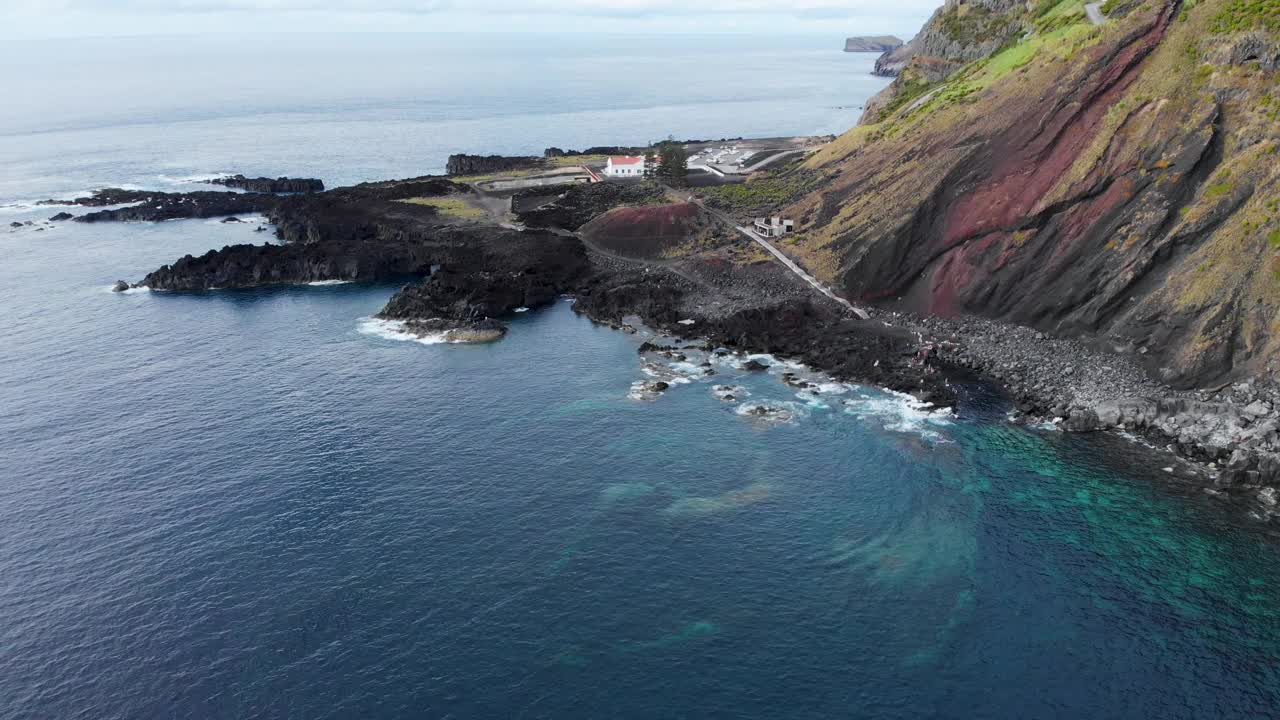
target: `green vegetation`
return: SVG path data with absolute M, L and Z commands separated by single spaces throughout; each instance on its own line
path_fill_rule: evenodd
M 687 184 L 688 166 L 688 157 L 684 147 L 670 137 L 665 141 L 659 143 L 650 151 L 646 153 L 645 170 L 646 177 L 652 177 L 663 183 L 676 187 L 682 187 Z
M 1272 249 L 1280 250 L 1280 229 L 1275 229 L 1270 232 L 1267 237 L 1267 240 Z
M 991 57 L 987 62 L 984 74 L 994 79 L 1007 74 L 1028 64 L 1035 56 L 1040 47 L 1040 43 L 1032 42 L 1024 42 L 1013 46 Z
M 1037 34 L 1028 39 L 1009 46 L 988 58 L 970 63 L 944 82 L 939 90 L 924 104 L 908 113 L 907 118 L 916 114 L 930 114 L 954 104 L 968 101 L 981 91 L 1014 72 L 1027 66 L 1043 53 L 1053 52 L 1066 59 L 1079 49 L 1093 43 L 1099 36 L 1098 28 L 1086 22 L 1082 13 L 1068 14 L 1080 10 L 1079 0 L 1062 0 L 1053 6 L 1051 13 L 1068 19 L 1068 22 L 1047 33 Z M 888 118 L 900 108 L 938 87 L 925 84 L 911 84 L 893 100 L 881 117 Z M 900 129 L 888 123 L 883 130 L 885 135 L 892 136 Z
M 929 82 L 921 78 L 912 77 L 906 79 L 899 83 L 898 90 L 892 101 L 885 105 L 880 114 L 880 118 L 889 118 L 902 108 L 925 94 L 932 86 Z
M 940 24 L 943 33 L 951 40 L 965 44 L 973 44 L 1006 34 L 1012 30 L 1012 26 L 1018 18 L 1018 13 L 994 13 L 982 6 L 955 5 L 942 16 Z
M 700 191 L 708 204 L 721 209 L 757 212 L 766 211 L 788 203 L 810 190 L 816 183 L 816 175 L 808 172 L 795 172 L 785 175 L 769 176 L 743 183 L 706 188 Z
M 1111 19 L 1120 19 L 1126 16 L 1133 10 L 1143 4 L 1141 0 L 1106 0 L 1100 8 L 1104 16 Z M 1194 2 L 1184 2 L 1184 7 L 1194 6 Z
M 595 154 L 591 155 L 570 155 L 553 157 L 548 159 L 551 166 L 556 168 L 573 167 L 588 164 L 598 164 L 605 163 L 609 156 L 601 154 Z
M 1263 29 L 1280 33 L 1280 0 L 1230 0 L 1214 19 L 1211 25 L 1211 31 L 1218 33 L 1224 33 Z
M 1234 186 L 1231 182 L 1225 180 L 1213 184 L 1208 187 L 1204 194 L 1204 199 L 1209 200 L 1223 196 L 1231 192 Z
M 1084 4 L 1083 0 L 1059 0 L 1041 15 L 1037 16 L 1034 22 L 1036 31 L 1041 34 L 1047 34 L 1081 21 L 1085 20 Z
M 420 197 L 401 200 L 399 202 L 435 208 L 439 216 L 471 220 L 482 219 L 485 215 L 484 211 L 468 204 L 462 200 L 454 197 Z

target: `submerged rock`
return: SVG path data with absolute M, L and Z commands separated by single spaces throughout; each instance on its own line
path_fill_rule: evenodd
M 453 321 L 437 318 L 411 319 L 403 322 L 405 331 L 424 338 L 438 337 L 448 342 L 461 344 L 494 342 L 505 336 L 507 329 L 503 323 L 488 318 L 478 321 L 465 323 L 460 325 Z

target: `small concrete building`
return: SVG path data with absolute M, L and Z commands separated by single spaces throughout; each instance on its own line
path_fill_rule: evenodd
M 604 171 L 604 175 L 609 177 L 630 178 L 639 178 L 644 176 L 645 166 L 645 156 L 615 156 L 608 158 Z
M 756 218 L 754 224 L 756 232 L 765 237 L 779 237 L 790 233 L 794 231 L 794 221 L 789 219 L 785 219 L 778 216 L 774 216 L 770 218 Z

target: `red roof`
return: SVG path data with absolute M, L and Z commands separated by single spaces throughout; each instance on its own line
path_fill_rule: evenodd
M 645 158 L 642 156 L 615 156 L 609 158 L 609 163 L 614 166 L 623 165 L 633 165 L 642 164 Z

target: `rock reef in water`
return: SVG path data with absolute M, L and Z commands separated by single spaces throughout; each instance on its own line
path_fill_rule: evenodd
M 287 177 L 271 178 L 264 177 L 250 178 L 238 174 L 233 176 L 207 180 L 208 183 L 245 190 L 249 192 L 274 194 L 322 192 L 325 188 L 322 180 L 311 178 L 291 178 Z
M 454 154 L 448 157 L 446 167 L 447 175 L 454 176 L 480 175 L 517 170 L 540 169 L 546 166 L 545 158 L 534 156 L 511 156 L 489 155 Z
M 230 215 L 264 213 L 275 207 L 279 200 L 277 196 L 248 193 L 205 191 L 186 193 L 176 193 L 110 188 L 94 191 L 91 195 L 70 200 L 44 200 L 40 205 L 57 205 L 99 208 L 121 205 L 126 207 L 99 210 L 74 217 L 74 221 L 89 223 L 107 221 L 158 221 L 195 218 L 211 218 Z M 63 219 L 72 218 L 68 213 L 60 213 L 57 217 Z

